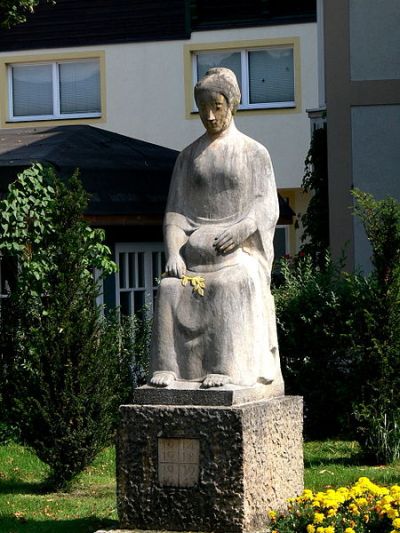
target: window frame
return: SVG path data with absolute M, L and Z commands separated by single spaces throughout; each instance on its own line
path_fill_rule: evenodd
M 107 119 L 107 98 L 106 91 L 107 87 L 106 72 L 106 51 L 98 48 L 90 50 L 67 52 L 51 52 L 47 53 L 15 54 L 0 57 L 0 90 L 4 97 L 0 101 L 0 123 L 2 128 L 19 128 L 22 124 L 26 127 L 34 127 L 39 124 L 42 126 L 53 126 L 55 122 L 61 125 L 105 123 Z M 61 62 L 70 60 L 77 61 L 95 59 L 99 61 L 100 73 L 101 117 L 96 117 L 84 118 L 80 116 L 72 119 L 68 119 L 63 116 L 59 119 L 54 119 L 38 120 L 36 116 L 31 120 L 19 120 L 17 121 L 9 119 L 9 105 L 10 99 L 9 95 L 8 66 L 13 65 L 39 63 L 47 63 L 57 61 Z
M 250 52 L 264 50 L 282 48 L 291 48 L 293 51 L 293 66 L 294 100 L 288 103 L 284 102 L 245 104 L 241 104 L 238 109 L 238 113 L 282 114 L 283 113 L 298 113 L 302 111 L 301 98 L 301 73 L 300 50 L 300 36 L 288 36 L 265 39 L 259 39 L 236 41 L 231 41 L 207 43 L 196 43 L 184 45 L 185 98 L 186 102 L 186 118 L 191 119 L 198 117 L 198 110 L 194 100 L 193 91 L 195 85 L 197 81 L 197 70 L 196 57 L 199 53 L 206 52 L 239 52 L 243 51 Z M 242 62 L 242 80 L 245 69 L 246 85 L 242 85 L 242 102 L 248 97 L 248 70 L 243 68 Z
M 192 52 L 192 77 L 195 85 L 198 81 L 197 70 L 197 58 L 199 55 L 211 52 L 225 52 L 240 53 L 241 73 L 241 92 L 242 100 L 237 110 L 266 109 L 284 109 L 296 107 L 296 79 L 295 72 L 294 49 L 294 45 L 278 45 L 261 47 L 237 48 L 218 50 L 199 50 Z M 293 53 L 293 93 L 294 99 L 289 101 L 254 103 L 250 103 L 250 95 L 249 72 L 250 68 L 249 53 L 259 51 L 280 50 L 284 50 L 291 49 Z M 193 111 L 198 111 L 196 104 L 194 104 Z
M 94 118 L 98 118 L 102 116 L 102 87 L 101 62 L 99 57 L 89 57 L 85 58 L 78 58 L 30 61 L 24 62 L 12 62 L 7 65 L 8 97 L 8 118 L 10 122 L 24 122 L 54 120 L 60 120 Z M 60 86 L 59 65 L 69 63 L 89 63 L 88 62 L 98 61 L 99 72 L 100 112 L 78 113 L 61 113 L 60 102 Z M 43 115 L 36 115 L 14 116 L 13 111 L 14 106 L 13 91 L 13 75 L 12 70 L 14 66 L 22 67 L 27 66 L 44 66 L 50 65 L 52 68 L 52 94 L 53 114 Z

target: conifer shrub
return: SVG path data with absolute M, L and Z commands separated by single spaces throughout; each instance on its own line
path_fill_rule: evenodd
M 100 288 L 93 269 L 101 269 L 102 277 L 115 272 L 117 266 L 113 262 L 102 231 L 90 228 L 83 218 L 88 199 L 77 176 L 64 183 L 55 175 L 54 169 L 37 164 L 22 173 L 10 187 L 6 198 L 0 202 L 0 251 L 18 259 L 18 281 L 9 298 L 7 314 L 2 330 L 2 356 L 3 360 L 2 395 L 9 421 L 18 426 L 23 442 L 33 448 L 39 458 L 51 467 L 51 483 L 53 488 L 65 489 L 74 477 L 90 463 L 101 448 L 110 442 L 119 403 L 126 401 L 129 390 L 129 350 L 122 349 L 123 335 L 117 315 L 104 316 L 96 301 Z
M 303 227 L 301 251 L 312 258 L 313 263 L 323 269 L 325 262 L 325 255 L 329 247 L 329 215 L 328 182 L 327 141 L 327 130 L 324 128 L 318 128 L 313 133 L 308 153 L 305 162 L 304 176 L 302 182 L 302 190 L 306 193 L 311 193 L 311 195 L 306 212 L 300 217 Z

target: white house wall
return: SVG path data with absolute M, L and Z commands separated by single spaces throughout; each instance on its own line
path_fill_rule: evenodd
M 0 54 L 0 59 L 9 61 L 22 55 L 37 56 L 50 55 L 57 59 L 57 55 L 76 52 L 98 51 L 104 53 L 105 66 L 104 70 L 106 110 L 103 119 L 94 119 L 84 122 L 125 135 L 180 150 L 202 133 L 203 128 L 197 116 L 190 117 L 186 116 L 185 99 L 187 92 L 185 86 L 184 45 L 198 45 L 204 43 L 221 43 L 234 41 L 239 47 L 241 41 L 292 38 L 298 38 L 300 57 L 300 104 L 295 110 L 249 111 L 239 111 L 236 120 L 239 129 L 258 140 L 269 148 L 275 168 L 278 188 L 296 188 L 300 186 L 304 168 L 304 161 L 309 145 L 309 123 L 306 110 L 318 105 L 317 80 L 317 34 L 316 23 L 303 24 L 200 32 L 193 33 L 190 40 L 138 43 L 44 50 Z M 6 117 L 1 116 L 2 127 L 42 126 L 44 122 L 8 124 Z M 1 112 L 4 116 L 4 105 Z

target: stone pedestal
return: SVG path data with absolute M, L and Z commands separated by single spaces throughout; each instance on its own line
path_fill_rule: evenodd
M 300 493 L 303 487 L 302 410 L 302 398 L 285 396 L 234 404 L 235 394 L 228 395 L 220 390 L 207 392 L 209 403 L 215 391 L 222 405 L 125 405 L 120 408 L 121 418 L 117 450 L 117 479 L 118 509 L 121 527 L 133 529 L 183 531 L 248 532 L 263 528 L 268 520 L 268 510 L 285 509 L 287 499 Z M 136 402 L 146 401 L 147 391 L 143 389 L 136 394 Z M 163 401 L 159 394 L 158 401 Z

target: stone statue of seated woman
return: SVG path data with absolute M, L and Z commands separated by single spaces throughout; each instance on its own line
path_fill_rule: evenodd
M 273 170 L 269 154 L 265 147 L 237 130 L 232 118 L 240 102 L 240 92 L 236 78 L 231 70 L 223 68 L 211 68 L 195 87 L 195 98 L 206 133 L 182 151 L 177 160 L 172 178 L 164 223 L 164 230 L 167 261 L 165 274 L 159 288 L 155 310 L 151 354 L 151 372 L 150 385 L 159 387 L 172 386 L 175 381 L 190 381 L 201 382 L 203 388 L 218 387 L 226 385 L 252 386 L 259 382 L 267 384 L 282 380 L 277 340 L 274 302 L 270 289 L 271 270 L 273 258 L 273 238 L 278 216 L 278 200 Z M 197 291 L 190 281 L 201 279 L 201 289 Z

